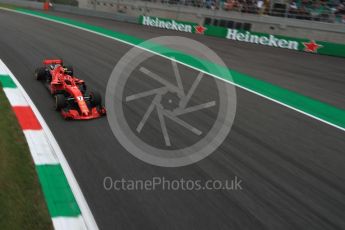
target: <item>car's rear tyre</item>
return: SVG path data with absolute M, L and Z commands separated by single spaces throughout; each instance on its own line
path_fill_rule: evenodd
M 90 101 L 92 106 L 101 106 L 102 104 L 102 98 L 100 94 L 101 93 L 95 92 L 91 92 L 90 95 Z
M 64 66 L 65 70 L 66 68 L 65 73 L 71 76 L 75 75 L 74 74 L 74 71 L 73 66 L 69 65 L 68 66 Z
M 47 72 L 45 67 L 40 67 L 36 69 L 34 74 L 36 79 L 36 80 L 41 81 L 46 80 L 47 76 Z
M 62 94 L 59 94 L 55 95 L 55 109 L 58 111 L 66 107 L 66 99 L 64 95 Z

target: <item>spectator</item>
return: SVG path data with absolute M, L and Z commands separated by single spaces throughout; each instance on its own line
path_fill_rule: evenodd
M 238 2 L 235 0 L 226 0 L 228 1 L 224 2 L 223 9 L 226 10 L 233 10 L 237 8 L 238 6 Z
M 337 6 L 337 7 L 335 12 L 334 12 L 336 19 L 336 21 L 341 23 L 345 23 L 345 2 L 341 3 Z
M 298 13 L 298 9 L 299 7 L 297 4 L 296 0 L 295 0 L 291 1 L 291 2 L 289 6 L 289 17 L 295 18 Z
M 317 0 L 318 1 L 314 1 L 309 9 L 310 14 L 312 18 L 312 20 L 321 21 L 326 21 L 329 13 L 329 11 L 325 3 Z
M 259 14 L 262 14 L 264 7 L 264 1 L 262 0 L 257 0 L 257 7 Z

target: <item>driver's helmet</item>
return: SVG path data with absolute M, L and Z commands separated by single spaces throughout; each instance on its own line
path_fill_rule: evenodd
M 73 77 L 72 75 L 72 71 L 67 68 L 68 67 L 63 67 L 64 71 L 64 73 L 69 75 Z

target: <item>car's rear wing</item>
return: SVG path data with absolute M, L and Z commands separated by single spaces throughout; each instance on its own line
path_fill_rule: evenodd
M 63 60 L 61 59 L 47 59 L 43 61 L 43 64 L 46 65 L 54 65 L 58 64 L 63 65 Z

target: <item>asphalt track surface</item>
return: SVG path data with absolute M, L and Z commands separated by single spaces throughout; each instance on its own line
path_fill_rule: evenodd
M 344 132 L 245 91 L 237 88 L 237 112 L 233 127 L 223 144 L 210 156 L 195 164 L 178 168 L 165 168 L 149 165 L 135 158 L 124 149 L 113 136 L 106 118 L 85 122 L 65 122 L 53 108 L 53 100 L 42 85 L 33 80 L 32 73 L 44 58 L 54 56 L 62 57 L 74 66 L 76 74 L 86 80 L 88 85 L 104 94 L 108 78 L 117 61 L 131 48 L 127 45 L 86 32 L 23 15 L 0 11 L 0 57 L 20 81 L 44 117 L 65 154 L 100 229 L 304 229 L 345 229 L 345 167 L 345 136 Z M 345 103 L 344 59 L 307 54 L 187 34 L 186 35 L 202 42 L 218 53 L 229 67 L 267 81 L 342 108 Z M 171 179 L 198 179 L 203 180 L 239 177 L 243 182 L 243 190 L 235 191 L 106 191 L 103 186 L 103 179 L 108 176 L 115 178 L 148 179 L 159 176 Z M 91 19 L 75 16 L 80 19 L 143 38 L 149 38 L 161 35 L 177 35 L 172 32 L 98 19 Z M 165 72 L 163 61 L 147 64 L 151 71 Z M 133 117 L 141 112 L 133 109 Z M 134 84 L 134 91 L 141 87 Z

